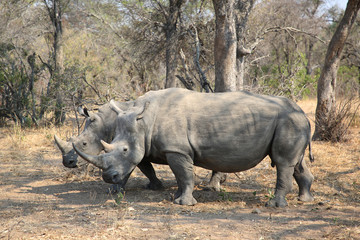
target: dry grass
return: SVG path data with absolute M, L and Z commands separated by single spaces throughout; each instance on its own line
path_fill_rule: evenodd
M 294 183 L 294 191 L 287 196 L 289 206 L 283 209 L 271 209 L 263 207 L 275 185 L 276 170 L 270 167 L 270 160 L 266 159 L 255 168 L 245 172 L 230 175 L 222 187 L 226 190 L 221 193 L 203 191 L 202 188 L 210 176 L 209 171 L 199 168 L 195 168 L 196 184 L 194 195 L 199 203 L 193 207 L 178 206 L 171 203 L 171 196 L 176 190 L 176 182 L 168 166 L 154 165 L 158 175 L 164 182 L 165 190 L 153 192 L 142 188 L 148 181 L 137 169 L 128 182 L 125 197 L 116 203 L 115 197 L 107 194 L 105 189 L 109 186 L 98 177 L 86 174 L 84 169 L 67 169 L 62 166 L 60 153 L 53 144 L 53 136 L 56 132 L 63 138 L 69 137 L 73 131 L 72 127 L 25 130 L 16 127 L 0 128 L 0 220 L 0 239 L 225 239 L 360 239 L 360 127 L 351 127 L 350 141 L 343 143 L 313 142 L 315 162 L 309 165 L 315 177 L 312 189 L 316 201 L 309 203 L 297 202 L 297 188 Z M 298 103 L 313 121 L 316 102 L 309 100 Z

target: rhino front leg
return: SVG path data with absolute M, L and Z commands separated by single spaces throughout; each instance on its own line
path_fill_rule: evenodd
M 289 166 L 277 165 L 277 180 L 276 184 L 275 197 L 269 200 L 266 204 L 267 207 L 284 207 L 288 205 L 286 200 L 285 197 L 287 193 L 291 191 L 292 187 L 292 176 L 294 172 L 294 168 L 293 166 Z
M 210 190 L 220 192 L 221 190 L 221 184 L 226 181 L 227 175 L 228 174 L 220 172 L 212 171 L 212 175 L 210 181 L 206 187 L 205 186 L 205 190 Z
M 150 183 L 147 186 L 148 189 L 155 190 L 160 190 L 164 188 L 162 183 L 157 177 L 154 169 L 152 165 L 149 161 L 143 160 L 137 166 L 145 176 L 149 179 Z
M 167 153 L 166 155 L 167 161 L 176 178 L 178 186 L 178 191 L 175 197 L 174 203 L 182 205 L 194 205 L 197 203 L 196 199 L 192 196 L 194 186 L 193 165 L 193 160 L 189 156 L 181 154 L 175 153 Z

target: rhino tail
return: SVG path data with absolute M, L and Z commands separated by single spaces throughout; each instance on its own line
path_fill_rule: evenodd
M 309 156 L 310 162 L 314 162 L 315 159 L 312 153 L 311 146 L 311 139 L 309 142 Z

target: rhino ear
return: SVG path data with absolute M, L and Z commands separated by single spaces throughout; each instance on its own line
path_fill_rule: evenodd
M 139 120 L 143 118 L 143 115 L 144 113 L 147 109 L 150 103 L 151 102 L 146 102 L 143 107 L 141 107 L 136 111 L 137 115 L 137 116 L 136 120 Z
M 111 99 L 109 104 L 111 105 L 109 105 L 110 109 L 111 109 L 118 114 L 123 113 L 121 112 L 125 112 L 119 108 L 120 107 L 117 107 L 115 102 L 112 98 L 112 101 Z
M 90 116 L 88 112 L 87 108 L 84 108 L 80 106 L 79 105 L 78 109 L 77 109 L 79 114 L 85 117 L 90 117 Z

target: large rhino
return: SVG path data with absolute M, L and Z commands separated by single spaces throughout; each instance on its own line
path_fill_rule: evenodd
M 61 151 L 62 152 L 63 164 L 66 167 L 73 168 L 77 166 L 77 155 L 72 146 L 72 142 L 83 152 L 94 155 L 98 155 L 104 148 L 100 140 L 104 140 L 108 142 L 112 141 L 115 135 L 116 121 L 117 114 L 109 107 L 109 102 L 100 107 L 97 113 L 92 113 L 83 108 L 79 108 L 79 113 L 86 118 L 85 126 L 83 132 L 78 136 L 71 138 L 69 142 L 61 140 L 58 136 L 54 135 L 55 142 Z M 137 165 L 139 168 L 150 181 L 146 188 L 157 190 L 164 188 L 161 182 L 157 177 L 154 169 L 150 161 L 144 160 Z M 225 181 L 226 175 L 222 173 L 217 173 L 213 172 L 208 188 L 213 190 L 220 191 L 220 183 Z M 129 108 L 129 106 L 133 105 L 133 102 L 114 102 L 112 103 L 118 108 L 125 110 Z M 111 192 L 117 192 L 124 188 L 125 183 L 123 184 L 116 184 L 111 187 Z
M 303 160 L 305 149 L 309 146 L 310 161 L 313 161 L 310 142 L 310 123 L 301 108 L 291 101 L 285 98 L 252 94 L 247 92 L 215 93 L 200 93 L 183 89 L 168 89 L 157 91 L 149 92 L 137 100 L 134 107 L 125 112 L 111 103 L 111 108 L 118 113 L 116 135 L 111 144 L 103 143 L 109 152 L 101 155 L 95 156 L 84 153 L 74 145 L 76 152 L 86 160 L 103 170 L 103 179 L 110 183 L 125 183 L 135 167 L 145 159 L 149 158 L 154 159 L 158 163 L 167 163 L 175 175 L 179 189 L 175 195 L 175 203 L 185 205 L 195 205 L 196 201 L 192 194 L 194 185 L 193 174 L 193 165 L 208 169 L 223 172 L 237 172 L 246 170 L 254 167 L 268 155 L 277 169 L 277 177 L 275 197 L 267 202 L 267 206 L 283 207 L 287 205 L 285 196 L 292 188 L 292 175 L 299 186 L 299 200 L 306 201 L 313 201 L 310 189 L 313 180 L 313 176 Z

